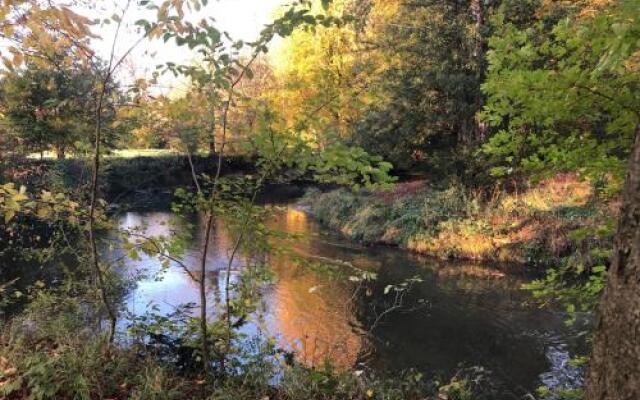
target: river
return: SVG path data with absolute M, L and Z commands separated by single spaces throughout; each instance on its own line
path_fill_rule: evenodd
M 364 247 L 324 230 L 295 204 L 282 204 L 270 222 L 271 226 L 288 233 L 304 234 L 293 243 L 293 254 L 272 254 L 268 261 L 275 278 L 261 289 L 262 303 L 252 322 L 244 328 L 246 334 L 277 338 L 278 345 L 296 352 L 298 359 L 310 365 L 319 365 L 326 357 L 339 366 L 359 368 L 363 365 L 381 372 L 397 372 L 412 368 L 431 376 L 449 376 L 462 367 L 480 366 L 487 369 L 500 387 L 503 399 L 518 398 L 542 385 L 574 387 L 580 383 L 580 371 L 568 365 L 568 359 L 584 346 L 578 330 L 564 325 L 564 315 L 557 310 L 541 309 L 532 303 L 531 296 L 519 288 L 532 277 L 520 266 L 490 267 L 473 263 L 451 262 L 425 258 L 397 249 L 379 246 Z M 127 274 L 142 276 L 127 296 L 126 305 L 133 314 L 142 314 L 153 304 L 160 313 L 170 313 L 180 304 L 199 301 L 198 286 L 184 270 L 174 265 L 158 276 L 161 267 L 159 259 L 143 256 L 141 260 L 127 260 Z M 174 231 L 192 228 L 193 238 L 182 256 L 185 263 L 196 271 L 204 223 L 198 217 L 186 222 L 168 211 L 125 212 L 118 217 L 120 228 L 142 227 L 145 234 L 171 236 Z M 211 307 L 211 318 L 218 314 L 224 301 L 225 272 L 231 240 L 224 224 L 217 223 L 211 238 L 206 280 Z M 354 292 L 354 283 L 296 262 L 298 256 L 311 260 L 335 260 L 334 265 L 349 264 L 378 274 L 371 290 Z M 384 287 L 401 283 L 412 277 L 418 277 L 397 307 L 383 315 L 386 309 L 380 305 L 394 294 L 384 292 Z M 232 270 L 232 282 L 243 267 L 243 258 L 239 257 Z

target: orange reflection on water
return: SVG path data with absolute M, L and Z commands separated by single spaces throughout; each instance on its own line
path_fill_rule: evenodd
M 362 340 L 352 327 L 352 315 L 349 309 L 352 294 L 348 284 L 328 278 L 323 272 L 318 272 L 296 262 L 290 253 L 274 253 L 269 258 L 269 265 L 277 278 L 267 306 L 271 325 L 269 332 L 279 337 L 280 346 L 295 352 L 299 360 L 311 366 L 317 366 L 328 360 L 338 367 L 349 367 L 355 363 L 362 347 Z M 194 222 L 194 232 L 181 259 L 188 272 L 178 265 L 174 265 L 162 274 L 162 279 L 147 279 L 138 282 L 135 293 L 130 299 L 130 308 L 141 310 L 152 301 L 168 313 L 180 304 L 189 303 L 199 304 L 199 281 L 203 279 L 200 269 L 200 264 L 205 222 L 201 215 Z M 222 218 L 214 224 L 209 246 L 205 279 L 207 283 L 207 297 L 210 301 L 209 318 L 218 318 L 224 302 L 224 290 L 230 249 L 235 241 L 230 230 Z M 185 228 L 165 213 L 150 213 L 143 215 L 129 213 L 122 218 L 122 228 L 139 227 L 144 234 L 170 236 L 176 230 Z M 318 230 L 304 212 L 288 206 L 270 224 L 274 228 L 290 234 L 307 234 Z M 324 254 L 317 241 L 310 237 L 302 236 L 293 240 L 277 239 L 298 256 L 316 261 L 314 257 Z M 232 270 L 232 281 L 243 267 L 249 263 L 249 256 L 241 252 L 236 255 Z M 153 274 L 161 269 L 155 257 L 145 257 L 145 262 L 135 263 L 134 270 L 148 268 Z
M 335 366 L 346 367 L 352 366 L 356 361 L 362 345 L 361 337 L 351 327 L 351 315 L 348 309 L 351 296 L 347 288 L 315 272 L 294 263 L 290 257 L 283 255 L 273 258 L 271 266 L 277 277 L 272 308 L 273 319 L 280 333 L 280 345 L 296 352 L 299 360 L 311 366 L 318 365 L 329 359 Z M 291 208 L 286 209 L 281 228 L 289 232 L 308 232 L 309 219 L 304 212 Z M 315 254 L 310 242 L 304 240 L 297 243 L 296 248 L 301 254 Z

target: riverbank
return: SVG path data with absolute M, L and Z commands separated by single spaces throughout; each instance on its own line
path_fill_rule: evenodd
M 191 163 L 197 175 L 205 174 L 214 175 L 216 171 L 218 160 L 216 156 L 208 155 L 195 155 L 190 158 L 182 154 L 156 154 L 148 155 L 133 155 L 105 157 L 102 162 L 100 178 L 100 196 L 110 202 L 118 202 L 123 198 L 140 192 L 159 191 L 167 191 L 171 193 L 178 187 L 190 186 L 192 182 Z M 74 190 L 81 192 L 89 186 L 92 167 L 90 158 L 77 157 L 58 160 L 54 159 L 36 159 L 25 157 L 17 157 L 5 162 L 5 167 L 0 166 L 0 182 L 5 181 L 24 185 L 33 190 L 45 189 L 60 192 Z M 254 160 L 243 156 L 228 156 L 223 159 L 223 170 L 225 174 L 249 174 L 255 171 Z
M 545 266 L 556 265 L 564 259 L 584 249 L 610 246 L 610 235 L 603 235 L 596 231 L 607 224 L 615 211 L 615 202 L 603 205 L 593 200 L 593 192 L 590 184 L 567 174 L 548 179 L 523 191 L 513 193 L 495 192 L 488 200 L 457 185 L 441 188 L 428 185 L 424 180 L 397 184 L 392 192 L 370 192 L 354 193 L 346 188 L 323 192 L 312 188 L 301 201 L 322 224 L 354 240 L 367 244 L 382 244 L 396 246 L 418 253 L 444 259 L 463 259 L 479 261 L 517 263 L 533 266 Z

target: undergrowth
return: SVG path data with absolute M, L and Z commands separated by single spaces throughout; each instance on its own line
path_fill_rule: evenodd
M 131 335 L 109 346 L 105 336 L 89 315 L 83 299 L 42 289 L 32 300 L 24 312 L 0 326 L 0 398 L 10 400 L 25 399 L 96 400 L 100 399 L 171 400 L 193 399 L 318 400 L 367 400 L 371 399 L 402 400 L 420 399 L 479 400 L 491 398 L 491 386 L 482 369 L 463 370 L 444 385 L 411 370 L 388 377 L 377 376 L 368 370 L 347 370 L 335 368 L 329 363 L 313 368 L 298 363 L 273 346 L 263 342 L 256 351 L 243 355 L 243 362 L 215 380 L 205 380 L 198 370 L 180 368 L 178 354 L 169 354 L 152 339 L 154 330 L 144 327 L 145 337 L 133 341 Z

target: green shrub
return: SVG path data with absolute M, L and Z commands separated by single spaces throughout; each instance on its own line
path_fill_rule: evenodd
M 355 214 L 361 205 L 360 198 L 352 192 L 345 189 L 340 189 L 324 193 L 316 189 L 312 189 L 303 197 L 302 201 L 309 205 L 315 217 L 322 223 L 333 228 L 339 229 L 347 224 Z
M 423 196 L 407 196 L 392 203 L 389 215 L 389 220 L 385 226 L 385 231 L 389 239 L 392 239 L 393 243 L 405 246 L 411 236 L 412 237 L 420 233 L 429 230 L 423 217 L 425 202 Z
M 374 243 L 380 241 L 385 232 L 385 227 L 388 220 L 389 208 L 375 200 L 361 206 L 345 226 L 342 231 L 347 234 L 353 239 L 369 243 Z
M 75 399 L 82 400 L 114 398 L 149 399 L 173 399 L 184 398 L 182 392 L 183 380 L 175 374 L 170 365 L 165 365 L 150 357 L 141 357 L 134 347 L 107 346 L 106 337 L 97 329 L 95 319 L 90 317 L 85 300 L 70 296 L 61 296 L 48 291 L 41 291 L 34 295 L 26 310 L 3 328 L 0 342 L 0 398 L 15 396 L 39 400 L 52 399 Z

